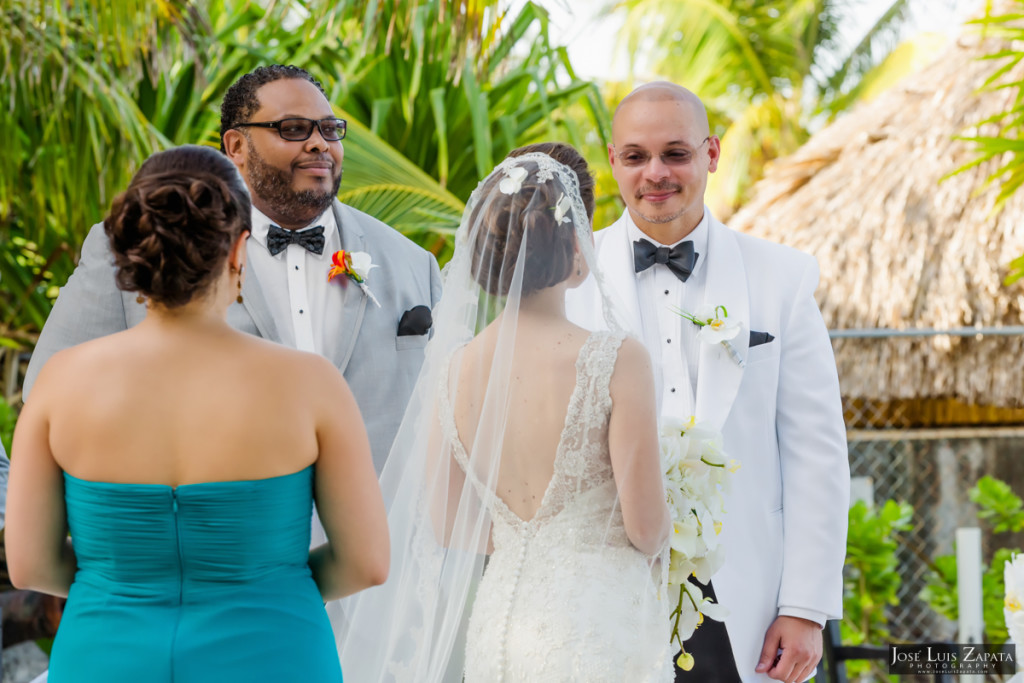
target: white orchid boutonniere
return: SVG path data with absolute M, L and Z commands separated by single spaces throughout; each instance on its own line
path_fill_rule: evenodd
M 515 166 L 505 170 L 506 178 L 502 179 L 499 184 L 499 190 L 504 194 L 511 195 L 520 191 L 523 182 L 526 178 L 528 174 L 527 170 L 521 167 Z
M 714 306 L 706 305 L 699 308 L 695 315 L 679 309 L 673 311 L 701 328 L 697 337 L 703 342 L 713 344 L 720 343 L 729 355 L 742 369 L 746 364 L 730 341 L 740 333 L 740 324 L 728 320 L 728 312 L 725 306 Z
M 370 271 L 378 266 L 372 263 L 372 257 L 367 252 L 355 252 L 340 250 L 333 254 L 331 267 L 328 274 L 328 282 L 339 276 L 346 276 L 358 285 L 363 292 L 377 307 L 382 306 L 365 283 Z

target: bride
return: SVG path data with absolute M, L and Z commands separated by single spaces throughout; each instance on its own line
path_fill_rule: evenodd
M 345 608 L 349 623 L 336 625 L 346 678 L 356 681 L 466 681 L 470 683 L 569 681 L 672 681 L 667 625 L 665 545 L 670 526 L 659 460 L 652 369 L 642 343 L 623 335 L 606 292 L 604 330 L 587 330 L 570 323 L 565 316 L 565 291 L 582 283 L 594 265 L 591 226 L 594 182 L 582 157 L 568 144 L 547 143 L 513 151 L 478 187 L 467 205 L 435 318 L 435 332 L 413 398 L 380 481 L 390 510 L 393 567 L 389 582 L 352 599 Z

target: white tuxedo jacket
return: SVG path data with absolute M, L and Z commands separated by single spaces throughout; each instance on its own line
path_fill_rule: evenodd
M 344 250 L 369 252 L 375 265 L 372 290 L 382 306 L 376 308 L 357 287 L 344 287 L 344 324 L 340 335 L 323 352 L 344 375 L 358 403 L 368 433 L 378 474 L 384 465 L 422 364 L 429 332 L 414 336 L 397 336 L 398 326 L 403 313 L 420 304 L 432 309 L 441 295 L 440 272 L 433 256 L 384 223 L 335 200 L 333 208 Z M 59 350 L 134 326 L 145 317 L 145 306 L 136 302 L 136 293 L 119 291 L 115 284 L 113 259 L 102 223 L 93 226 L 86 238 L 77 267 L 61 291 L 34 349 L 24 383 L 25 397 L 44 363 Z M 280 343 L 277 325 L 291 322 L 274 320 L 254 272 L 249 272 L 242 287 L 243 305 L 232 304 L 228 310 L 228 323 L 237 329 Z
M 712 579 L 720 603 L 730 611 L 725 623 L 743 681 L 771 680 L 754 672 L 767 628 L 779 613 L 816 619 L 840 617 L 849 494 L 848 455 L 836 367 L 827 331 L 813 296 L 820 275 L 814 258 L 802 252 L 732 231 L 713 218 L 707 208 L 709 223 L 704 304 L 726 306 L 730 320 L 741 323 L 741 333 L 731 342 L 747 365 L 742 369 L 720 345 L 701 344 L 695 403 L 696 418 L 722 429 L 727 454 L 742 464 L 730 477 L 731 489 L 726 496 L 726 516 L 720 538 L 726 553 L 725 565 Z M 628 317 L 623 323 L 652 350 L 659 340 L 644 339 L 632 254 L 626 228 L 626 216 L 595 235 L 597 269 Z M 569 317 L 582 321 L 594 320 L 598 298 L 592 278 L 568 296 Z M 770 333 L 774 340 L 748 349 L 751 330 Z

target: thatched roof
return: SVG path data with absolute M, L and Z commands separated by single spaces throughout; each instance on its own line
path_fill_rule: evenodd
M 797 153 L 777 163 L 753 190 L 751 200 L 727 222 L 731 227 L 809 252 L 819 259 L 822 277 L 817 297 L 829 328 L 952 328 L 1024 325 L 1024 282 L 1002 286 L 1008 262 L 1024 252 L 1024 191 L 1019 191 L 997 212 L 993 212 L 996 189 L 976 192 L 994 166 L 983 166 L 939 182 L 942 177 L 974 159 L 972 146 L 953 137 L 975 132 L 980 121 L 1010 108 L 1015 89 L 978 92 L 999 63 L 977 59 L 1000 45 L 973 32 L 947 46 L 933 63 L 869 103 L 845 115 L 815 134 Z M 952 398 L 974 405 L 1011 406 L 1024 404 L 1024 336 L 937 337 L 908 339 L 836 339 L 834 343 L 845 397 L 881 400 Z M 1024 77 L 1024 64 L 1006 76 L 1018 82 Z M 999 134 L 989 123 L 981 129 L 984 134 Z

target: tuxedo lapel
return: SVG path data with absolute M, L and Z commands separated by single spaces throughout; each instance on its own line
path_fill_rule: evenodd
M 710 306 L 726 306 L 729 321 L 740 323 L 740 333 L 730 342 L 742 359 L 747 357 L 750 325 L 749 296 L 745 268 L 738 242 L 730 230 L 709 215 L 708 259 L 705 265 L 706 273 L 704 304 Z M 710 423 L 720 430 L 728 416 L 742 379 L 743 369 L 720 344 L 708 344 L 701 342 L 695 412 L 698 420 Z
M 620 322 L 625 326 L 626 330 L 640 339 L 644 337 L 632 252 L 627 230 L 628 213 L 624 213 L 618 221 L 595 235 L 597 254 L 597 264 L 605 285 L 606 290 L 613 301 L 613 308 L 622 310 L 627 319 Z M 600 295 L 596 298 L 600 307 Z
M 250 268 L 242 286 L 243 306 L 252 319 L 261 337 L 276 343 L 282 343 L 278 329 L 264 296 L 254 268 Z
M 338 338 L 325 344 L 324 354 L 340 371 L 344 372 L 354 349 L 365 310 L 367 298 L 356 284 L 347 279 L 338 285 L 343 288 L 343 308 L 342 323 Z M 365 251 L 364 233 L 355 215 L 351 211 L 346 211 L 340 202 L 335 201 L 333 207 L 342 247 L 346 251 Z

